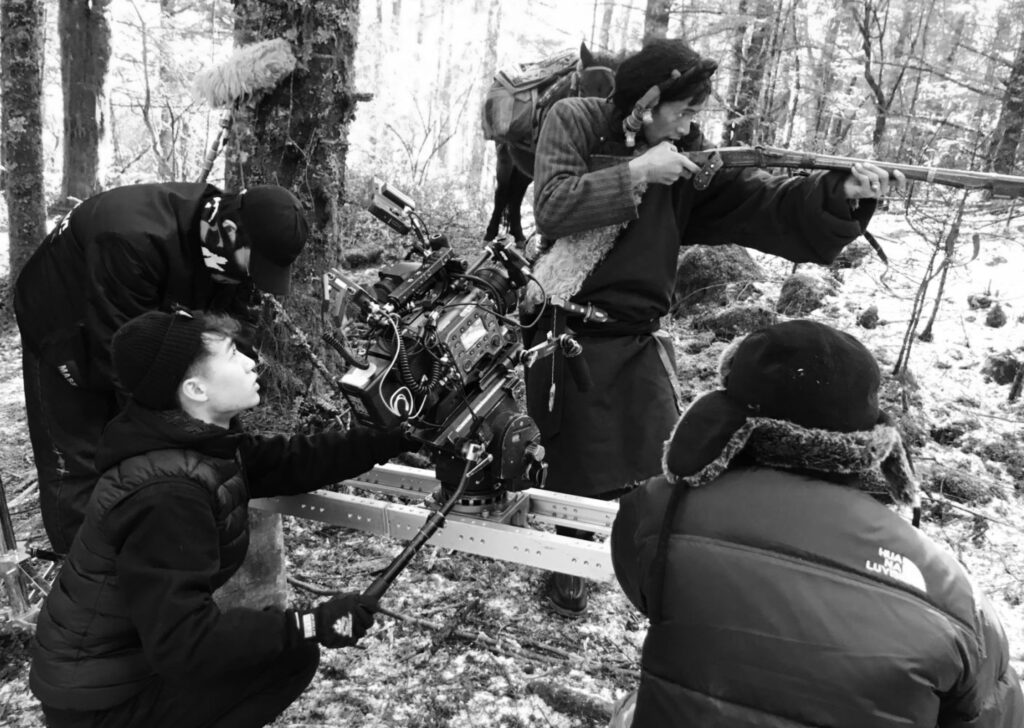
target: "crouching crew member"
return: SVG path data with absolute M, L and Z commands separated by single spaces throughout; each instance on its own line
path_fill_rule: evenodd
M 100 473 L 94 461 L 103 428 L 121 410 L 111 370 L 111 338 L 120 325 L 149 310 L 170 310 L 174 305 L 221 312 L 252 319 L 257 290 L 277 295 L 289 292 L 290 267 L 307 242 L 308 225 L 298 199 L 286 189 L 273 185 L 255 186 L 232 195 L 204 183 L 153 183 L 119 187 L 99 193 L 78 205 L 47 236 L 17 276 L 13 300 L 23 348 L 23 371 L 27 419 L 39 482 L 40 508 L 45 531 L 54 551 L 66 554 L 82 521 L 89 498 Z
M 106 427 L 96 459 L 103 473 L 89 503 L 84 521 L 38 619 L 29 686 L 42 703 L 48 726 L 262 726 L 274 720 L 311 682 L 319 661 L 319 644 L 330 647 L 353 646 L 372 624 L 376 603 L 352 592 L 326 600 L 307 613 L 291 610 L 219 609 L 212 596 L 241 566 L 248 547 L 248 499 L 301 493 L 360 474 L 412 447 L 398 431 L 386 433 L 357 429 L 306 436 L 259 437 L 243 432 L 236 416 L 261 401 L 254 361 L 235 346 L 238 323 L 229 317 L 182 313 L 148 312 L 128 322 L 116 333 L 111 347 L 114 371 L 130 397 L 127 407 Z
M 1024 725 L 1024 702 L 1019 681 L 1009 664 L 1007 639 L 992 608 L 953 556 L 887 506 L 882 499 L 919 504 L 918 489 L 898 432 L 878 406 L 879 368 L 870 352 L 855 338 L 818 323 L 793 320 L 747 335 L 722 353 L 720 389 L 697 399 L 677 423 L 663 453 L 664 472 L 622 499 L 612 534 L 612 556 L 617 578 L 633 604 L 652 620 L 643 648 L 633 728 L 680 726 L 719 728 L 826 726 L 833 728 L 959 727 L 1018 728 Z

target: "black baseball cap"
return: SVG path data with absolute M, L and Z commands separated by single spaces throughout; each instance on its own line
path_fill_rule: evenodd
M 250 249 L 249 273 L 259 290 L 276 295 L 283 295 L 290 292 L 291 282 L 291 265 L 301 252 L 308 238 L 309 227 L 298 198 L 288 190 L 278 185 L 260 185 L 246 188 L 239 196 L 239 209 L 237 220 Z

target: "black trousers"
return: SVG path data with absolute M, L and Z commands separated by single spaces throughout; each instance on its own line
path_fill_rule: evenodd
M 41 364 L 40 359 L 23 345 L 23 374 L 28 428 L 38 476 L 42 521 L 52 548 L 59 553 L 67 553 L 84 517 L 89 498 L 99 477 L 94 460 L 103 428 L 119 412 L 119 403 L 114 392 L 93 391 L 74 387 L 67 383 L 55 368 Z
M 259 728 L 272 722 L 299 697 L 313 679 L 319 663 L 319 646 L 311 641 L 304 643 L 279 657 L 275 662 L 226 674 L 221 680 L 192 684 L 175 684 L 157 680 L 143 692 L 121 705 L 102 711 L 55 710 L 44 705 L 43 710 L 48 728 Z

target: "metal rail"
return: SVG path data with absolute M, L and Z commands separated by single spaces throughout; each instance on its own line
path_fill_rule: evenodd
M 428 541 L 437 546 L 548 570 L 571 574 L 597 581 L 610 581 L 614 576 L 607 542 L 596 542 L 562 536 L 538 527 L 555 525 L 568 526 L 607 537 L 617 512 L 617 503 L 550 492 L 540 489 L 531 489 L 506 495 L 504 502 L 490 510 L 473 513 L 449 512 L 442 527 Z M 387 463 L 343 484 L 368 492 L 370 497 L 321 490 L 295 496 L 255 499 L 250 504 L 257 509 L 333 524 L 403 541 L 412 539 L 436 507 L 432 497 L 441 485 L 431 471 Z M 36 574 L 28 554 L 16 543 L 1 479 L 0 484 L 0 590 L 6 591 L 9 602 L 0 619 L 31 629 L 41 602 L 49 588 L 46 573 Z M 409 503 L 387 502 L 379 496 L 399 496 Z
M 608 536 L 617 510 L 617 503 L 554 493 L 539 489 L 510 493 L 499 508 L 474 514 L 453 512 L 448 515 L 444 525 L 429 541 L 435 545 L 548 570 L 572 574 L 594 580 L 612 580 L 613 571 L 607 542 L 594 542 L 562 536 L 535 527 L 542 524 L 567 526 Z M 376 495 L 397 496 L 412 500 L 411 504 L 386 502 L 376 498 L 320 490 L 308 494 L 252 500 L 251 506 L 264 510 L 328 523 L 405 541 L 414 536 L 432 511 L 431 496 L 441 485 L 430 471 L 388 463 L 343 483 Z

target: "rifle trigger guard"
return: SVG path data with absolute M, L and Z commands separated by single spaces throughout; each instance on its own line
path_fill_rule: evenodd
M 698 173 L 693 177 L 693 186 L 698 191 L 703 191 L 707 189 L 717 171 L 722 168 L 723 164 L 720 154 L 716 151 L 709 156 L 707 161 Z

